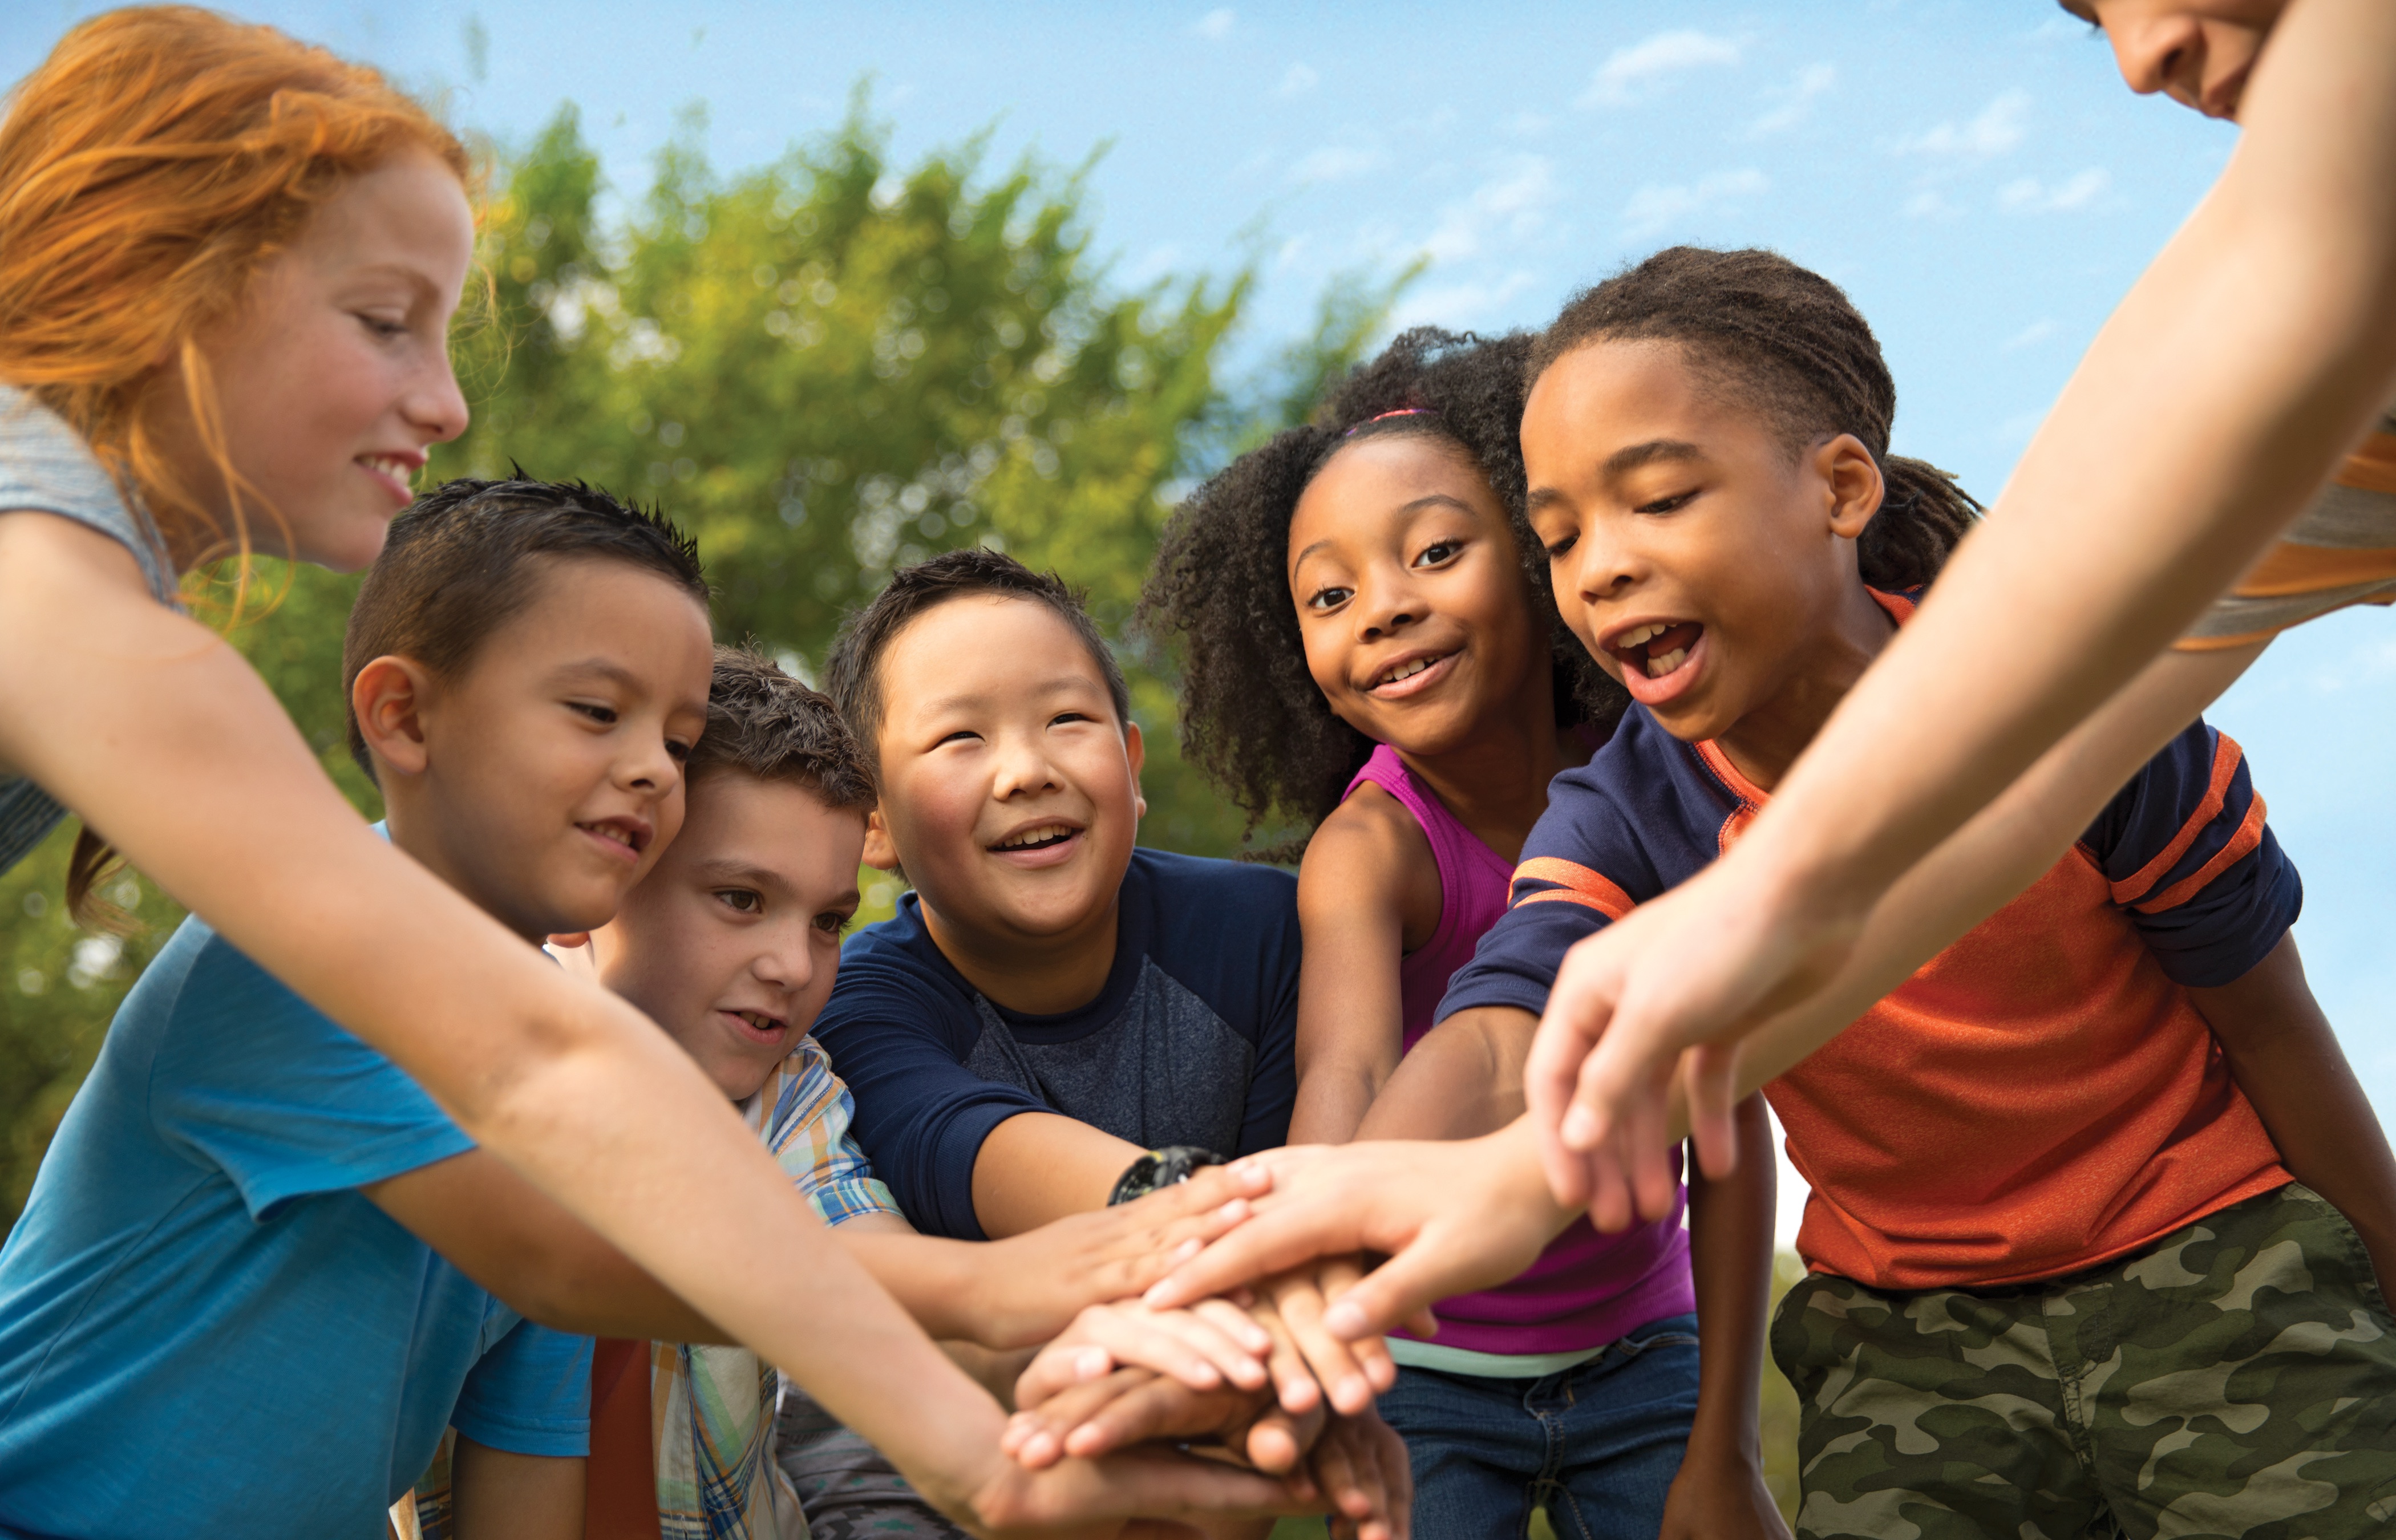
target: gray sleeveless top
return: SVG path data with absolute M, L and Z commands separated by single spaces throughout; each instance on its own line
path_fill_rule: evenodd
M 156 527 L 138 503 L 130 507 L 84 441 L 64 421 L 22 391 L 0 383 L 0 511 L 40 511 L 65 516 L 119 540 L 133 553 L 157 599 L 172 606 L 176 602 L 176 577 Z M 0 872 L 12 868 L 65 816 L 61 806 L 28 778 L 0 773 Z

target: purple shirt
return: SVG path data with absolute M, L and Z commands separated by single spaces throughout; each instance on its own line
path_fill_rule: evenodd
M 1614 1235 L 1600 1235 L 1583 1216 L 1557 1237 L 1527 1270 L 1502 1288 L 1455 1297 L 1438 1305 L 1439 1346 L 1489 1354 L 1524 1355 L 1582 1351 L 1604 1346 L 1654 1320 L 1696 1309 L 1686 1233 L 1682 1227 L 1683 1193 L 1666 1218 Z M 1403 1047 L 1409 1052 L 1431 1028 L 1451 975 L 1471 960 L 1478 942 L 1506 910 L 1512 871 L 1510 864 L 1462 824 L 1386 745 L 1378 745 L 1343 795 L 1369 780 L 1396 799 L 1420 825 L 1435 857 L 1443 896 L 1441 918 L 1431 938 L 1401 960 Z

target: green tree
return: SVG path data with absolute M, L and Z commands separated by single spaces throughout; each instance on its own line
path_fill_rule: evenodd
M 1147 843 L 1229 855 L 1241 824 L 1178 755 L 1172 683 L 1122 631 L 1176 488 L 1306 408 L 1324 376 L 1351 363 L 1383 319 L 1395 285 L 1350 281 L 1326 294 L 1319 325 L 1255 368 L 1227 378 L 1225 361 L 1254 286 L 1248 273 L 1169 279 L 1123 293 L 1089 247 L 1086 173 L 1026 160 L 989 176 L 978 139 L 897 169 L 861 100 L 842 127 L 764 167 L 726 179 L 710 171 L 686 135 L 660 157 L 653 184 L 626 219 L 602 223 L 602 172 L 570 107 L 496 170 L 477 287 L 457 341 L 460 378 L 475 413 L 468 434 L 437 451 L 427 476 L 530 474 L 585 480 L 659 503 L 696 535 L 716 587 L 719 635 L 755 640 L 810 674 L 845 612 L 874 592 L 894 566 L 959 544 L 986 540 L 1082 583 L 1123 650 L 1149 750 Z M 127 876 L 111 890 L 143 925 L 131 937 L 93 937 L 68 922 L 58 898 L 71 834 L 63 831 L 0 883 L 8 953 L 0 999 L 0 1215 L 12 1223 L 47 1142 L 128 983 L 182 917 L 172 901 Z M 264 562 L 260 583 L 274 607 L 231 637 L 265 676 L 342 789 L 371 817 L 379 802 L 344 749 L 339 642 L 358 579 Z M 871 883 L 870 908 L 886 913 L 898 887 Z

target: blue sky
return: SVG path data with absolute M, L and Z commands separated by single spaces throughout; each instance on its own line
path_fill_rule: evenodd
M 1068 166 L 1106 146 L 1093 172 L 1097 241 L 1122 283 L 1254 262 L 1264 282 L 1245 345 L 1258 352 L 1303 325 L 1326 281 L 1429 258 L 1402 318 L 1484 327 L 1541 325 L 1573 289 L 1665 243 L 1772 245 L 1844 284 L 1879 331 L 1901 388 L 1896 447 L 1946 465 L 1990 498 L 2102 319 L 2220 169 L 2233 131 L 2123 90 L 2103 45 L 2046 0 L 1780 0 L 1777 3 L 1188 6 L 674 5 L 592 0 L 237 0 L 233 9 L 384 66 L 410 86 L 445 92 L 456 120 L 516 141 L 573 99 L 618 190 L 635 195 L 683 108 L 704 102 L 710 158 L 726 169 L 759 161 L 838 122 L 853 84 L 869 75 L 900 161 L 989 128 L 993 166 L 1029 151 Z M 2299 935 L 2321 993 L 2383 1112 L 2396 1115 L 2396 949 L 2380 940 L 2396 914 L 2388 786 L 2396 763 L 2396 617 L 2370 610 L 2286 638 L 2215 713 L 2247 748 L 2280 835 L 2306 872 L 2309 898 Z M 0 77 L 20 76 L 89 5 L 20 0 L 0 10 Z

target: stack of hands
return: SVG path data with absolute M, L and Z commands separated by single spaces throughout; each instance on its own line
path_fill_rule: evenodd
M 1149 1440 L 1164 1440 L 1284 1479 L 1295 1507 L 1329 1509 L 1332 1534 L 1359 1540 L 1401 1540 L 1409 1533 L 1411 1486 L 1406 1449 L 1374 1410 L 1374 1397 L 1395 1382 L 1396 1368 L 1379 1336 L 1346 1343 L 1323 1329 L 1327 1304 L 1362 1275 L 1354 1260 L 1315 1263 L 1186 1308 L 1156 1308 L 1136 1301 L 1089 1307 L 1034 1359 L 1016 1383 L 1016 1411 L 1001 1444 L 1025 1468 L 1041 1469 L 1066 1458 L 1096 1459 Z

